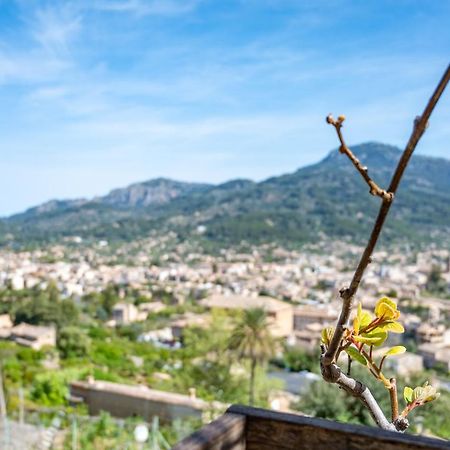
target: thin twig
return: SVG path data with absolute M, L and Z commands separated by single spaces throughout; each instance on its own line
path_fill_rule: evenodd
M 322 376 L 326 381 L 338 384 L 342 387 L 361 399 L 367 407 L 375 421 L 381 428 L 402 431 L 407 427 L 407 421 L 397 418 L 393 424 L 388 422 L 377 403 L 367 388 L 364 389 L 364 401 L 361 393 L 355 395 L 355 384 L 362 383 L 345 376 L 336 364 L 336 361 L 346 327 L 349 320 L 355 295 L 358 289 L 365 270 L 371 261 L 371 257 L 381 232 L 403 174 L 412 155 L 420 139 L 427 127 L 429 119 L 436 105 L 450 80 L 450 65 L 449 65 L 424 110 L 421 116 L 417 117 L 414 123 L 414 127 L 408 142 L 393 175 L 388 191 L 392 196 L 389 200 L 381 195 L 382 203 L 368 242 L 356 269 L 349 287 L 341 289 L 342 307 L 332 339 L 326 350 L 322 352 L 321 361 Z M 398 415 L 398 405 L 396 414 Z
M 333 125 L 335 129 L 341 144 L 339 151 L 344 154 L 348 157 L 359 172 L 368 185 L 370 189 L 370 195 L 378 196 L 387 201 L 392 201 L 393 197 L 393 194 L 379 187 L 376 182 L 372 180 L 368 173 L 368 168 L 362 165 L 358 158 L 354 154 L 346 144 L 342 134 L 342 124 L 345 119 L 345 116 L 339 116 L 337 120 L 334 119 L 330 113 L 326 119 L 329 124 Z

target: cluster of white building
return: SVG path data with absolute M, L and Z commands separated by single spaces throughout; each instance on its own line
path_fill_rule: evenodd
M 124 301 L 115 306 L 109 325 L 121 325 L 144 320 L 151 314 L 161 312 L 166 307 L 157 297 L 162 291 L 175 302 L 181 303 L 188 298 L 196 299 L 205 306 L 238 307 L 255 304 L 264 299 L 272 298 L 290 318 L 284 321 L 283 329 L 287 331 L 286 324 L 290 321 L 288 334 L 292 342 L 307 347 L 314 347 L 320 338 L 320 331 L 324 325 L 335 322 L 340 305 L 338 290 L 349 283 L 361 249 L 346 243 L 329 243 L 327 248 L 312 248 L 301 251 L 290 251 L 271 245 L 254 248 L 251 253 L 241 254 L 226 249 L 217 257 L 194 252 L 182 243 L 174 251 L 158 254 L 159 265 L 154 264 L 152 254 L 155 250 L 155 242 L 150 241 L 109 251 L 105 242 L 98 248 L 72 249 L 68 252 L 63 246 L 30 252 L 0 252 L 0 286 L 18 290 L 35 287 L 45 288 L 49 282 L 54 282 L 64 296 L 80 297 L 91 292 L 97 292 L 112 284 L 137 289 L 150 301 L 136 306 Z M 373 260 L 366 272 L 357 298 L 370 308 L 380 295 L 390 293 L 398 297 L 420 301 L 423 306 L 443 311 L 442 318 L 449 312 L 450 307 L 438 299 L 421 299 L 420 294 L 426 284 L 431 267 L 440 266 L 444 281 L 450 285 L 450 252 L 433 249 L 414 254 L 403 249 L 389 252 L 379 251 L 373 255 Z M 444 335 L 448 331 L 443 323 L 430 325 L 440 336 L 437 340 L 423 338 L 419 327 L 420 319 L 411 315 L 404 315 L 403 319 L 409 329 L 417 330 L 417 339 L 426 365 L 450 361 L 450 345 Z M 132 255 L 132 260 L 122 261 L 127 251 Z M 187 326 L 195 318 L 184 319 Z M 272 312 L 280 323 L 279 313 Z M 152 340 L 151 336 L 141 338 Z

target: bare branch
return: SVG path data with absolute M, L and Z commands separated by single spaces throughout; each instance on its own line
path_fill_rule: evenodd
M 323 363 L 325 366 L 330 365 L 334 362 L 344 333 L 345 327 L 348 322 L 353 304 L 353 300 L 361 281 L 364 272 L 371 260 L 371 256 L 375 247 L 384 224 L 385 220 L 393 201 L 388 201 L 383 198 L 381 206 L 368 242 L 357 267 L 349 287 L 340 291 L 343 302 L 341 311 L 334 334 L 326 353 L 323 358 Z M 388 191 L 395 195 L 402 176 L 411 156 L 426 128 L 430 116 L 433 110 L 450 79 L 450 65 L 449 65 L 427 105 L 422 115 L 415 120 L 413 131 L 392 178 Z
M 390 423 L 384 414 L 368 387 L 362 383 L 343 373 L 341 369 L 334 363 L 328 366 L 321 365 L 323 378 L 328 382 L 338 384 L 340 387 L 363 403 L 369 411 L 376 424 L 381 428 L 386 430 L 397 431 L 397 429 L 394 424 Z M 325 348 L 322 348 L 322 352 L 324 352 Z
M 362 165 L 358 158 L 354 154 L 346 144 L 343 137 L 341 129 L 345 118 L 344 116 L 340 115 L 336 121 L 331 114 L 326 117 L 327 123 L 333 125 L 337 133 L 339 140 L 341 144 L 340 148 L 340 152 L 347 155 L 348 157 L 359 172 L 368 185 L 370 189 L 370 195 L 378 196 L 387 201 L 392 201 L 393 197 L 393 194 L 388 192 L 377 185 L 371 178 L 368 173 L 368 168 Z
M 408 426 L 408 422 L 403 416 L 398 414 L 397 388 L 395 379 L 390 380 L 391 385 L 389 391 L 391 400 L 392 424 L 388 421 L 368 388 L 358 381 L 344 374 L 336 363 L 339 352 L 342 347 L 342 339 L 349 320 L 355 296 L 366 268 L 371 261 L 371 256 L 378 240 L 403 174 L 412 155 L 420 139 L 428 125 L 428 121 L 436 105 L 450 80 L 450 65 L 449 65 L 420 117 L 416 118 L 411 135 L 394 173 L 386 195 L 379 192 L 380 188 L 371 180 L 364 168 L 346 145 L 340 130 L 344 119 L 343 115 L 336 121 L 329 115 L 326 121 L 335 126 L 341 145 L 341 151 L 347 155 L 369 185 L 372 194 L 382 197 L 382 202 L 368 242 L 356 269 L 349 287 L 340 290 L 340 295 L 342 299 L 342 307 L 333 336 L 327 348 L 323 347 L 320 366 L 324 380 L 332 383 L 336 383 L 352 395 L 356 397 L 367 407 L 378 426 L 384 429 L 391 430 L 404 431 Z

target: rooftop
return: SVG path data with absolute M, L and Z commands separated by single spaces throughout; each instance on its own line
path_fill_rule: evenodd
M 25 337 L 29 339 L 37 339 L 49 333 L 54 331 L 54 327 L 48 326 L 38 326 L 25 323 L 21 323 L 14 327 L 13 327 L 11 331 L 13 335 Z
M 277 312 L 286 309 L 292 308 L 292 306 L 287 303 L 268 296 L 260 296 L 254 297 L 238 295 L 213 295 L 201 301 L 202 305 L 211 308 L 238 309 L 262 308 L 269 312 Z
M 191 396 L 175 393 L 150 389 L 143 385 L 129 385 L 103 381 L 76 381 L 71 383 L 71 388 L 92 391 L 97 391 L 113 393 L 126 396 L 141 398 L 149 400 L 156 401 L 168 404 L 188 406 L 195 409 L 202 410 L 208 409 L 210 405 L 208 402 Z
M 320 318 L 333 319 L 337 318 L 338 314 L 333 308 L 329 307 L 320 307 L 316 305 L 303 305 L 295 308 L 293 313 L 297 316 L 309 317 L 316 318 Z

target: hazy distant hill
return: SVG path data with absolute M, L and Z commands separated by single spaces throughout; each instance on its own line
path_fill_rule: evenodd
M 188 183 L 175 181 L 163 178 L 159 178 L 140 183 L 136 183 L 124 188 L 115 189 L 105 196 L 97 199 L 98 202 L 106 205 L 110 205 L 114 207 L 127 208 L 131 207 L 142 208 L 154 205 L 163 205 L 180 196 L 186 195 L 192 193 L 205 191 L 212 185 L 196 183 Z
M 370 196 L 367 187 L 348 159 L 335 150 L 317 164 L 302 168 L 293 173 L 273 178 L 257 183 L 247 180 L 233 180 L 220 185 L 185 183 L 160 178 L 114 190 L 106 196 L 91 200 L 53 201 L 6 219 L 0 225 L 0 232 L 4 238 L 9 232 L 17 243 L 54 240 L 64 236 L 80 235 L 86 237 L 114 240 L 128 240 L 144 236 L 153 230 L 163 233 L 172 228 L 184 237 L 198 236 L 198 226 L 202 224 L 203 237 L 215 242 L 236 243 L 244 239 L 252 242 L 273 241 L 312 241 L 323 233 L 335 238 L 350 236 L 356 240 L 367 236 L 380 200 Z M 450 229 L 450 160 L 414 155 L 406 172 L 384 234 L 388 238 L 406 236 L 420 239 Z M 369 168 L 369 172 L 381 186 L 386 187 L 400 155 L 400 150 L 394 147 L 377 143 L 366 143 L 353 148 L 354 152 Z

